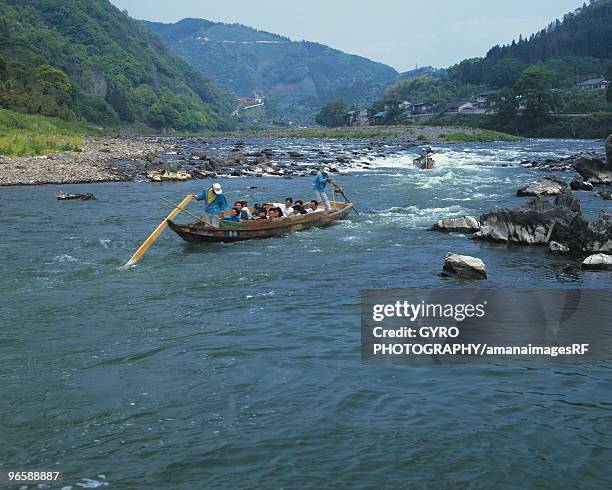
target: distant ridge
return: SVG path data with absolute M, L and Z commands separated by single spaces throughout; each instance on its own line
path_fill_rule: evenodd
M 359 56 L 348 54 L 321 44 L 304 41 L 296 42 L 286 37 L 238 24 L 217 23 L 202 19 L 187 18 L 173 24 L 142 21 L 143 25 L 162 36 L 171 49 L 206 75 L 229 87 L 239 95 L 247 97 L 259 93 L 276 101 L 284 117 L 299 121 L 312 121 L 314 114 L 326 103 L 334 99 L 341 99 L 348 103 L 367 104 L 381 96 L 386 85 L 397 77 L 397 71 L 389 66 Z

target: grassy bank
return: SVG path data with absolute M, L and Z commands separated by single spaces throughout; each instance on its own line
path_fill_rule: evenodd
M 11 156 L 34 156 L 48 153 L 64 151 L 79 151 L 83 143 L 82 137 L 86 135 L 100 135 L 101 131 L 84 122 L 69 122 L 56 118 L 23 114 L 3 109 L 0 109 L 0 155 Z
M 304 128 L 258 131 L 247 131 L 224 133 L 223 136 L 244 137 L 297 138 L 308 138 L 317 139 L 321 138 L 344 139 L 369 139 L 394 140 L 403 139 L 417 141 L 424 143 L 476 142 L 497 141 L 513 141 L 521 139 L 515 136 L 500 132 L 462 126 L 426 126 L 414 125 L 412 126 L 374 126 L 327 128 Z
M 439 137 L 448 142 L 477 142 L 500 141 L 518 141 L 523 139 L 519 137 L 505 133 L 489 130 L 483 130 L 475 133 L 467 134 L 464 132 L 456 132 L 448 134 L 444 133 L 440 134 Z
M 520 136 L 538 138 L 568 138 L 591 139 L 603 139 L 612 133 L 612 113 L 608 112 L 574 115 L 551 115 L 547 122 L 534 128 L 527 128 L 519 127 Z M 437 115 L 428 120 L 428 124 L 441 127 L 455 125 L 474 128 L 484 128 L 495 131 L 508 131 L 507 127 L 502 126 L 493 114 L 446 114 L 444 115 Z

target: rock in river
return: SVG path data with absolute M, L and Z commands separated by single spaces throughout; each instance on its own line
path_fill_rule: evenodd
M 180 169 L 176 171 L 165 170 L 163 171 L 151 171 L 147 172 L 147 178 L 154 182 L 171 181 L 181 181 L 190 180 L 194 177 L 184 169 Z
M 575 164 L 575 168 L 582 177 L 587 181 L 595 185 L 607 185 L 612 184 L 612 162 L 607 163 L 593 155 L 586 153 L 578 157 Z
M 600 191 L 595 194 L 595 196 L 600 198 L 604 200 L 612 200 L 612 192 L 608 191 Z
M 434 231 L 447 232 L 474 233 L 480 229 L 480 224 L 478 220 L 471 216 L 463 216 L 465 217 L 453 218 L 449 218 L 440 220 L 429 229 Z
M 582 266 L 583 270 L 612 270 L 612 255 L 603 254 L 599 253 L 588 257 L 583 261 Z
M 94 200 L 96 199 L 94 195 L 90 193 L 82 193 L 72 194 L 61 191 L 56 194 L 57 200 Z
M 549 176 L 531 183 L 517 191 L 517 197 L 534 196 L 555 196 L 559 194 L 561 190 L 567 187 L 567 183 L 563 179 L 553 176 Z
M 474 257 L 452 253 L 448 253 L 446 256 L 442 274 L 445 276 L 449 276 L 461 279 L 486 279 L 487 277 L 485 265 L 481 259 Z
M 571 181 L 570 185 L 571 189 L 575 191 L 579 190 L 584 191 L 591 191 L 595 188 L 594 187 L 590 182 L 586 182 L 581 176 L 577 176 Z
M 480 230 L 474 234 L 474 238 L 484 240 L 507 243 L 542 244 L 548 244 L 553 223 L 561 221 L 569 224 L 577 215 L 581 215 L 579 201 L 574 198 L 569 188 L 565 187 L 555 199 L 554 204 L 539 195 L 522 206 L 514 209 L 503 209 L 489 213 L 480 216 Z M 556 240 L 564 244 L 568 245 L 562 240 Z
M 565 245 L 557 242 L 555 241 L 550 241 L 549 246 L 550 251 L 556 253 L 564 253 L 569 252 L 569 248 Z

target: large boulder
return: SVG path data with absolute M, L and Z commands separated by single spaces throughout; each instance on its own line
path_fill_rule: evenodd
M 193 177 L 190 173 L 183 169 L 180 169 L 176 171 L 167 170 L 161 171 L 150 171 L 146 174 L 148 179 L 153 182 L 174 181 L 184 181 L 193 179 Z
M 549 176 L 531 183 L 517 191 L 517 197 L 534 196 L 555 196 L 559 194 L 563 188 L 567 188 L 568 184 L 562 179 L 555 176 Z
M 610 255 L 599 253 L 600 254 L 595 254 L 588 257 L 582 262 L 582 269 L 587 270 L 612 270 L 612 255 Z
M 448 253 L 446 256 L 442 274 L 445 276 L 449 276 L 461 279 L 486 279 L 487 277 L 485 265 L 481 259 L 474 257 L 452 253 Z
M 576 158 L 575 164 L 575 169 L 583 178 L 585 180 L 595 185 L 607 185 L 612 184 L 612 163 L 603 161 L 603 160 L 591 154 L 585 153 Z
M 555 241 L 550 241 L 549 244 L 549 248 L 551 252 L 556 253 L 564 253 L 569 252 L 569 248 L 565 245 Z
M 57 192 L 56 196 L 58 200 L 96 200 L 95 196 L 91 193 L 68 193 L 61 191 Z
M 579 175 L 574 177 L 570 184 L 570 188 L 575 191 L 581 190 L 582 191 L 591 191 L 595 188 L 594 187 L 590 182 L 586 182 L 582 177 L 582 176 Z
M 570 222 L 577 213 L 581 215 L 579 201 L 574 198 L 569 188 L 565 187 L 555 199 L 553 204 L 542 197 L 537 196 L 521 207 L 513 209 L 504 209 L 481 215 L 480 220 L 480 230 L 474 234 L 474 238 L 483 240 L 508 243 L 538 244 L 543 245 L 548 244 L 553 223 L 559 221 Z
M 612 252 L 612 214 L 605 213 L 601 213 L 598 218 L 592 221 L 587 220 L 581 213 L 577 213 L 571 220 L 557 220 L 551 228 L 549 235 L 551 240 L 564 244 L 568 248 L 570 252 L 583 253 Z
M 434 231 L 447 232 L 474 233 L 480 229 L 480 224 L 478 220 L 471 216 L 464 216 L 464 217 L 441 219 L 429 229 Z

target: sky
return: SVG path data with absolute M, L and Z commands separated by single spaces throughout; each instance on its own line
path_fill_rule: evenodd
M 315 41 L 346 52 L 359 55 L 388 64 L 401 72 L 421 66 L 447 67 L 466 58 L 483 56 L 490 47 L 511 42 L 520 35 L 528 36 L 583 4 L 578 0 L 309 0 L 110 0 L 115 5 L 135 18 L 161 22 L 174 22 L 186 17 L 200 18 L 230 23 L 239 23 L 299 40 Z

